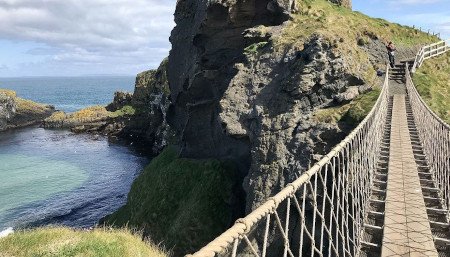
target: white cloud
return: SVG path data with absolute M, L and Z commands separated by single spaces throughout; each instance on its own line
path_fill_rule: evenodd
M 32 0 L 0 0 L 0 39 L 45 43 L 46 47 L 28 50 L 27 54 L 49 56 L 48 62 L 74 64 L 103 64 L 106 69 L 113 64 L 118 65 L 124 64 L 134 67 L 144 65 L 154 66 L 167 55 L 170 47 L 168 39 L 171 30 L 174 25 L 173 16 L 176 1 L 172 0 Z

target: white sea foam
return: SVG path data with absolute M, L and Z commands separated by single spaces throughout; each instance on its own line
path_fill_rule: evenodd
M 14 233 L 14 231 L 12 227 L 10 227 L 0 232 L 0 238 L 2 238 L 7 236 L 13 233 Z

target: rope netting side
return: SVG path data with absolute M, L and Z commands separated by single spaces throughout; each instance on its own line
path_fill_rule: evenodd
M 328 154 L 311 168 L 258 208 L 245 217 L 236 221 L 235 225 L 218 237 L 192 256 L 210 257 L 217 256 L 284 256 L 356 256 L 360 248 L 364 227 L 364 221 L 366 217 L 374 174 L 380 154 L 383 135 L 383 129 L 387 118 L 389 97 L 388 93 L 389 69 L 388 69 L 381 93 L 375 105 L 367 116 L 354 131 Z
M 439 188 L 443 206 L 444 206 L 447 211 L 447 222 L 450 218 L 449 206 L 450 208 L 450 126 L 437 116 L 427 105 L 420 96 L 413 83 L 410 72 L 407 67 L 406 72 L 406 86 L 410 103 L 412 108 L 414 118 L 419 134 L 420 139 L 434 180 Z

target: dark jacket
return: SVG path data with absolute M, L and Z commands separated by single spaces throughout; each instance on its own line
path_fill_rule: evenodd
M 392 44 L 390 44 L 386 46 L 387 49 L 389 54 L 393 54 L 394 53 L 396 49 L 394 45 Z

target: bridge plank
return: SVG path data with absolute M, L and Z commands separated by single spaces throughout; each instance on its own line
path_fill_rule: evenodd
M 438 256 L 433 240 L 420 184 L 420 180 L 418 174 L 418 169 L 414 159 L 413 151 L 408 128 L 405 99 L 405 94 L 395 94 L 394 97 L 392 122 L 391 131 L 390 155 L 388 171 L 388 179 L 386 199 L 385 222 L 382 251 L 382 256 Z

